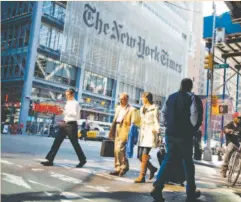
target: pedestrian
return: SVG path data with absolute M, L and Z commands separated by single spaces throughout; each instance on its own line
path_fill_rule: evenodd
M 233 114 L 233 120 L 224 127 L 224 131 L 226 138 L 226 147 L 223 164 L 222 163 L 221 170 L 221 174 L 223 178 L 226 178 L 227 176 L 226 174 L 228 169 L 228 165 L 233 152 L 234 152 L 237 147 L 239 147 L 239 142 L 241 142 L 241 114 L 237 112 Z
M 160 133 L 159 112 L 159 107 L 154 104 L 153 99 L 153 95 L 149 92 L 144 92 L 142 95 L 142 101 L 143 105 L 140 110 L 141 124 L 139 139 L 138 144 L 138 158 L 141 162 L 141 168 L 139 176 L 135 181 L 135 183 L 144 183 L 145 181 L 145 177 L 147 169 L 147 167 L 150 171 L 150 173 L 149 180 L 151 180 L 154 176 L 155 172 L 157 172 L 157 168 L 153 166 L 149 160 L 150 158 L 149 154 L 151 150 L 151 148 L 156 148 L 158 144 L 159 137 L 158 137 Z
M 191 92 L 193 84 L 191 79 L 186 78 L 181 81 L 181 87 L 179 91 L 169 96 L 166 102 L 162 111 L 163 119 L 164 124 L 166 128 L 166 135 L 165 139 L 166 143 L 166 154 L 157 175 L 157 178 L 153 185 L 154 187 L 151 192 L 151 196 L 157 201 L 164 201 L 162 194 L 165 182 L 168 177 L 169 171 L 177 158 L 182 158 L 185 175 L 187 183 L 186 188 L 186 193 L 187 195 L 186 202 L 193 202 L 200 197 L 201 192 L 198 190 L 196 190 L 195 179 L 195 169 L 192 157 L 193 155 L 193 137 L 195 133 L 196 129 L 196 125 L 198 120 L 198 115 L 196 107 L 195 96 Z
M 84 140 L 85 142 L 87 138 L 87 134 L 89 130 L 89 125 L 87 121 L 87 117 L 85 122 L 84 120 L 83 123 L 81 125 L 81 135 Z
M 109 136 L 110 139 L 114 140 L 114 145 L 115 167 L 115 171 L 111 172 L 110 171 L 110 175 L 120 176 L 120 177 L 126 174 L 126 173 L 129 169 L 129 165 L 128 160 L 126 156 L 126 146 L 128 138 L 128 134 L 130 129 L 131 124 L 135 124 L 136 118 L 136 109 L 129 104 L 128 103 L 129 97 L 127 93 L 121 93 L 120 98 L 120 105 L 116 108 L 115 115 L 110 131 Z
M 77 122 L 80 118 L 80 108 L 79 104 L 74 98 L 74 89 L 70 89 L 65 92 L 65 93 L 67 101 L 64 110 L 62 110 L 64 115 L 64 122 L 60 127 L 59 133 L 55 138 L 52 146 L 51 149 L 45 158 L 49 161 L 41 162 L 44 166 L 52 166 L 53 164 L 54 159 L 58 151 L 61 144 L 67 135 L 68 136 L 73 147 L 77 155 L 79 160 L 79 164 L 76 167 L 82 168 L 85 163 L 86 165 L 86 158 L 79 144 L 77 135 L 78 131 L 78 127 Z

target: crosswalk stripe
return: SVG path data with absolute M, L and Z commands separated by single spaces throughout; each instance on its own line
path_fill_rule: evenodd
M 0 160 L 1 163 L 11 165 L 15 163 L 12 163 L 12 162 L 1 159 Z
M 27 189 L 32 189 L 30 185 L 26 182 L 25 181 L 22 177 L 6 173 L 2 173 L 3 176 L 5 176 L 1 179 L 3 180 L 16 185 L 21 186 Z

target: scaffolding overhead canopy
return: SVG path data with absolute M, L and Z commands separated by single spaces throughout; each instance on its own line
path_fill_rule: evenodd
M 129 2 L 68 2 L 67 6 L 65 23 L 64 28 L 64 36 L 65 44 L 61 53 L 61 60 L 75 66 L 80 67 L 98 74 L 109 77 L 133 86 L 150 91 L 156 95 L 165 96 L 171 92 L 175 91 L 179 88 L 180 80 L 184 77 L 186 69 L 186 61 L 188 50 L 187 42 L 182 36 L 170 31 L 168 25 L 156 16 L 155 13 L 150 13 L 151 3 L 149 10 L 142 4 L 137 2 L 133 3 Z
M 239 1 L 225 1 L 226 6 L 227 5 L 231 12 L 232 20 L 233 23 L 237 23 L 241 24 L 241 2 Z
M 214 69 L 214 93 L 223 94 L 223 86 L 225 86 L 226 93 L 233 101 L 233 112 L 236 104 L 236 109 L 241 103 L 241 93 L 238 93 L 238 89 L 241 89 L 241 81 L 239 78 L 241 74 L 240 72 L 241 64 L 241 24 L 234 24 L 232 21 L 231 13 L 228 12 L 216 17 L 216 22 L 215 26 L 216 30 L 215 43 L 215 48 L 214 53 L 215 57 L 214 60 L 215 64 L 220 64 L 227 63 L 229 66 L 228 70 Z M 206 47 L 210 48 L 212 44 L 212 32 L 213 16 L 208 16 L 204 18 L 204 33 L 203 35 L 206 42 Z M 223 82 L 225 77 L 225 83 Z
M 224 38 L 220 42 L 216 40 L 216 44 L 215 45 L 219 52 L 220 50 L 221 52 L 221 57 L 229 59 L 229 61 L 232 65 L 234 69 L 236 65 L 240 65 L 241 63 L 241 26 L 238 24 L 233 24 L 232 21 L 231 16 L 229 12 L 227 12 L 217 17 L 216 20 L 215 28 L 217 29 L 216 34 L 220 28 L 224 30 Z M 204 38 L 209 46 L 211 46 L 212 29 L 213 17 L 214 16 L 209 16 L 204 18 Z M 217 34 L 216 37 L 217 39 Z

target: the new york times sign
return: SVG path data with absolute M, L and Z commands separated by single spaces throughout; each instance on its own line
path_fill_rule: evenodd
M 110 36 L 111 39 L 116 40 L 121 43 L 126 45 L 132 49 L 137 48 L 137 54 L 138 58 L 142 58 L 143 59 L 148 56 L 152 58 L 151 59 L 161 63 L 162 65 L 170 68 L 180 73 L 182 72 L 182 66 L 173 60 L 169 58 L 169 55 L 167 51 L 163 50 L 160 51 L 157 46 L 153 47 L 148 46 L 145 39 L 140 36 L 137 37 L 139 38 L 132 37 L 129 33 L 124 31 L 124 26 L 115 21 L 114 20 L 112 24 L 106 23 L 102 20 L 100 16 L 100 12 L 97 12 L 96 8 L 95 7 L 91 7 L 89 4 L 85 4 L 85 9 L 83 15 L 83 19 L 85 24 L 90 28 L 95 28 L 98 34 L 103 34 L 109 36 Z

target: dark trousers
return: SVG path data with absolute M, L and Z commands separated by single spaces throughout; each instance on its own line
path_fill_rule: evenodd
M 55 138 L 52 146 L 51 149 L 45 158 L 51 162 L 53 162 L 56 155 L 59 149 L 59 148 L 66 136 L 67 135 L 77 155 L 80 162 L 87 160 L 79 144 L 78 139 L 77 132 L 78 134 L 78 129 L 77 122 L 70 122 L 72 123 L 68 123 L 60 127 L 60 129 L 59 133 Z
M 193 140 L 191 139 L 187 141 L 188 140 L 182 140 L 178 138 L 175 138 L 166 136 L 166 154 L 160 168 L 158 172 L 156 181 L 154 182 L 154 186 L 159 188 L 162 189 L 164 188 L 164 184 L 166 180 L 167 179 L 172 166 L 173 166 L 173 162 L 177 159 L 181 157 L 183 162 L 184 172 L 185 170 L 185 176 L 187 183 L 186 190 L 187 198 L 191 198 L 189 199 L 195 198 L 195 192 L 196 188 L 195 181 L 195 169 L 192 157 L 193 153 Z

